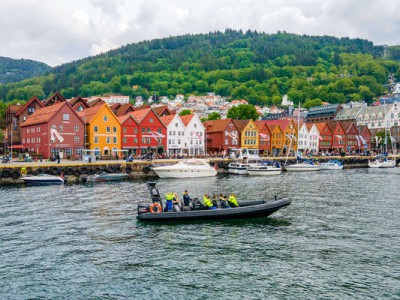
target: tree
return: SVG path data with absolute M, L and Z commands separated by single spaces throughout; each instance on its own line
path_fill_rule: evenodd
M 250 119 L 254 120 L 258 120 L 259 118 L 257 111 L 253 105 L 250 105 L 242 104 L 238 106 L 235 106 L 229 109 L 227 114 L 227 118 L 242 120 Z
M 208 120 L 219 120 L 221 119 L 221 115 L 217 112 L 213 112 L 208 115 Z
M 183 109 L 179 114 L 179 116 L 184 116 L 192 114 L 192 111 L 189 109 Z
M 310 107 L 321 106 L 322 104 L 322 100 L 318 98 L 314 99 L 305 101 L 305 102 L 303 106 L 304 108 L 309 109 Z

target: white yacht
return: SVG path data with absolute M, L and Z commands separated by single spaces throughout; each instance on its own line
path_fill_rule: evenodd
M 342 162 L 338 160 L 329 160 L 329 161 L 324 163 L 320 163 L 321 169 L 322 170 L 342 170 L 344 167 Z
M 392 159 L 382 158 L 377 157 L 375 160 L 371 161 L 368 162 L 368 166 L 371 168 L 391 168 L 396 166 L 396 161 Z
M 22 180 L 28 185 L 42 186 L 43 185 L 59 185 L 64 184 L 64 179 L 63 175 L 59 176 L 51 175 L 43 173 L 38 175 L 26 176 L 22 177 Z
M 254 166 L 250 166 L 247 170 L 249 175 L 252 176 L 262 176 L 277 175 L 281 174 L 282 170 L 282 168 L 280 164 L 278 163 L 274 164 L 258 164 Z
M 229 149 L 229 157 L 235 161 L 231 162 L 228 166 L 228 172 L 231 174 L 244 175 L 248 175 L 248 168 L 256 166 L 261 159 L 258 153 L 258 149 L 253 149 L 242 148 L 238 149 Z
M 214 167 L 210 166 L 208 162 L 204 160 L 200 159 L 188 159 L 179 162 L 173 165 L 161 166 L 151 168 L 160 178 L 186 178 L 205 177 L 209 177 L 216 176 L 217 172 Z
M 321 168 L 320 164 L 314 164 L 312 161 L 308 160 L 307 161 L 299 162 L 295 163 L 297 164 L 288 165 L 284 167 L 286 171 L 292 172 L 303 171 L 317 171 L 321 170 Z

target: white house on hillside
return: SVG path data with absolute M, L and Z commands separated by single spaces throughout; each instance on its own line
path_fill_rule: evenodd
M 306 123 L 303 123 L 298 133 L 298 150 L 303 151 L 308 149 L 309 147 L 309 142 L 310 138 L 308 129 L 306 125 Z
M 182 154 L 182 150 L 184 145 L 185 135 L 185 130 L 186 130 L 185 126 L 177 113 L 172 115 L 169 115 L 160 117 L 161 120 L 167 128 L 167 146 L 166 153 L 167 155 Z

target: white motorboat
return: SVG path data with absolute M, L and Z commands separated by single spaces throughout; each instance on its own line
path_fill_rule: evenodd
M 254 166 L 250 166 L 247 171 L 250 176 L 262 176 L 277 175 L 281 174 L 282 170 L 282 168 L 280 164 L 278 163 L 274 164 L 258 164 Z
M 371 168 L 391 168 L 396 166 L 396 161 L 391 159 L 382 159 L 378 158 L 376 159 L 368 162 L 368 166 Z
M 303 171 L 317 171 L 321 170 L 321 168 L 320 164 L 315 164 L 311 161 L 305 161 L 301 162 L 297 162 L 296 164 L 288 165 L 284 167 L 286 171 L 292 172 Z
M 338 160 L 329 160 L 329 161 L 324 163 L 320 163 L 321 170 L 342 170 L 344 167 L 342 162 Z
M 113 181 L 117 181 L 122 180 L 128 178 L 128 174 L 124 173 L 108 173 L 103 171 L 97 174 L 91 175 L 88 176 L 86 180 L 92 182 L 100 182 Z
M 244 175 L 248 175 L 248 168 L 250 168 L 252 166 L 256 166 L 256 164 L 253 164 L 245 162 L 233 162 L 228 165 L 228 172 L 231 174 Z
M 36 175 L 32 176 L 25 176 L 21 178 L 23 179 L 26 184 L 31 185 L 39 186 L 48 185 L 59 185 L 64 184 L 64 178 L 63 176 L 59 176 L 51 175 L 43 173 L 43 174 Z
M 153 167 L 152 170 L 161 178 L 186 178 L 205 177 L 209 177 L 216 176 L 217 172 L 214 167 L 210 166 L 208 162 L 204 160 L 198 159 L 188 159 L 179 162 L 173 165 Z

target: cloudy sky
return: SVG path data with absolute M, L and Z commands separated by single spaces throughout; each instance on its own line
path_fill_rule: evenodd
M 190 33 L 202 33 L 229 28 L 246 30 L 250 29 L 274 34 L 279 30 L 293 33 L 313 35 L 331 35 L 339 37 L 364 38 L 370 40 L 376 44 L 400 45 L 400 0 L 239 0 L 1 0 L 0 11 L 0 56 L 38 60 L 54 66 L 92 55 L 135 42 Z

